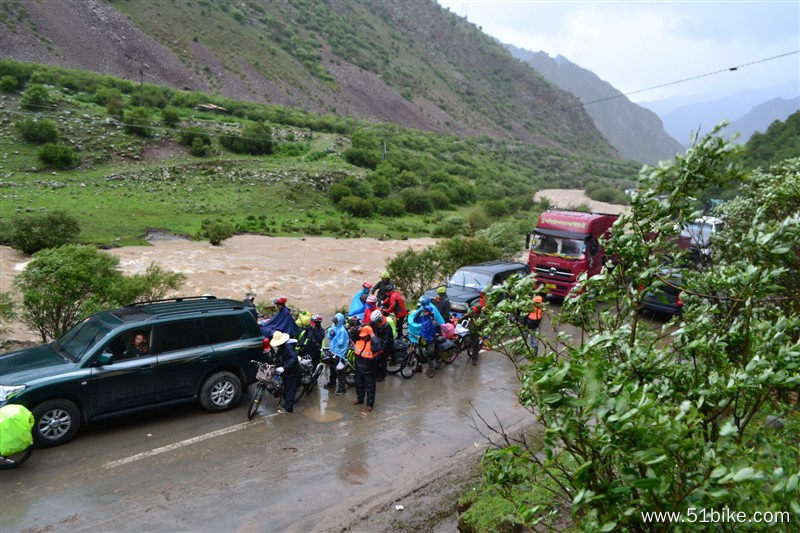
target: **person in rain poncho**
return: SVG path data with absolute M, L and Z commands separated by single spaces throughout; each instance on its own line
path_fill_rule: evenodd
M 370 294 L 370 289 L 372 288 L 372 284 L 368 282 L 364 282 L 360 291 L 353 296 L 348 311 L 348 316 L 352 316 L 356 315 L 359 316 L 363 315 L 367 299 Z
M 341 395 L 346 393 L 346 368 L 344 364 L 351 340 L 345 327 L 345 316 L 341 313 L 337 313 L 334 318 L 332 324 L 326 332 L 332 359 L 328 364 L 330 369 L 329 380 L 324 388 L 331 389 L 336 388 L 335 395 Z
M 284 333 L 296 339 L 300 331 L 291 313 L 290 309 L 286 307 L 287 299 L 284 297 L 274 298 L 273 302 L 276 306 L 278 310 L 276 314 L 261 325 L 262 336 L 266 338 L 271 338 L 277 330 Z

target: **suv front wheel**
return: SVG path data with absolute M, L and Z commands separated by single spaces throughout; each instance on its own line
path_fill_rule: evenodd
M 33 437 L 36 444 L 41 447 L 48 447 L 63 444 L 74 438 L 81 424 L 80 410 L 73 402 L 64 399 L 48 400 L 37 406 L 32 412 L 35 421 L 33 431 Z
M 223 371 L 211 375 L 206 379 L 201 387 L 199 399 L 203 407 L 207 410 L 213 412 L 223 411 L 232 408 L 240 400 L 242 388 L 240 380 L 233 372 Z

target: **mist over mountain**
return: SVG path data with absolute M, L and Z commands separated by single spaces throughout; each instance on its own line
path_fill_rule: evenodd
M 552 59 L 546 52 L 532 52 L 506 43 L 506 48 L 516 57 L 528 64 L 553 84 L 577 97 L 583 102 L 590 102 L 606 98 L 612 99 L 583 106 L 594 121 L 596 126 L 623 157 L 652 164 L 664 159 L 670 159 L 683 148 L 663 130 L 660 118 L 651 111 L 631 102 L 622 93 L 590 71 L 571 62 L 562 55 Z
M 658 113 L 662 120 L 666 131 L 684 145 L 688 146 L 691 132 L 700 129 L 705 133 L 722 120 L 726 119 L 733 123 L 752 111 L 755 107 L 777 98 L 791 100 L 800 97 L 800 84 L 788 82 L 780 85 L 738 92 L 721 97 L 711 98 L 708 94 L 667 99 L 641 103 L 641 105 Z M 774 109 L 779 114 L 771 115 L 764 115 L 759 122 L 764 128 L 775 120 L 786 118 L 789 114 L 780 110 L 778 106 L 769 106 L 762 109 L 760 113 L 767 113 Z
M 771 124 L 777 120 L 782 121 L 800 109 L 800 97 L 792 99 L 776 98 L 754 107 L 751 111 L 739 119 L 731 123 L 728 129 L 729 133 L 737 132 L 741 134 L 738 140 L 743 143 L 747 142 L 755 132 L 765 132 Z
M 141 74 L 146 82 L 221 94 L 229 97 L 298 107 L 312 111 L 392 122 L 409 127 L 465 135 L 485 135 L 498 139 L 516 139 L 569 152 L 614 157 L 618 155 L 574 97 L 549 83 L 472 24 L 429 0 L 392 0 L 369 2 L 338 0 L 288 0 L 277 2 L 243 2 L 228 0 L 169 1 L 99 0 L 52 1 L 12 0 L 0 4 L 3 37 L 0 43 L 2 57 L 87 69 L 138 80 Z

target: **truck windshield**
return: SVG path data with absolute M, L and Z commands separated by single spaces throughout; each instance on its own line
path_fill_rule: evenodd
M 65 353 L 74 360 L 78 361 L 101 339 L 110 331 L 99 322 L 87 319 L 72 328 L 55 342 L 56 346 L 60 351 Z
M 487 274 L 483 273 L 466 270 L 458 270 L 450 279 L 448 283 L 449 286 L 457 286 L 476 289 L 479 290 L 484 290 L 491 282 L 491 276 Z
M 578 257 L 585 253 L 585 242 L 577 239 L 573 239 L 549 236 L 535 233 L 531 245 L 531 250 L 538 253 L 563 255 L 573 257 Z

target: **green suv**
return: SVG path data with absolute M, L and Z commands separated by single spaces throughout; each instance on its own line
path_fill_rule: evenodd
M 0 355 L 0 406 L 10 403 L 22 404 L 32 411 L 35 417 L 34 440 L 40 446 L 60 445 L 73 438 L 83 423 L 198 398 L 204 408 L 213 412 L 224 411 L 236 405 L 245 389 L 255 380 L 255 365 L 250 364 L 250 360 L 262 360 L 262 336 L 251 309 L 243 302 L 204 296 L 146 302 L 95 314 L 76 325 L 60 338 L 48 344 Z

